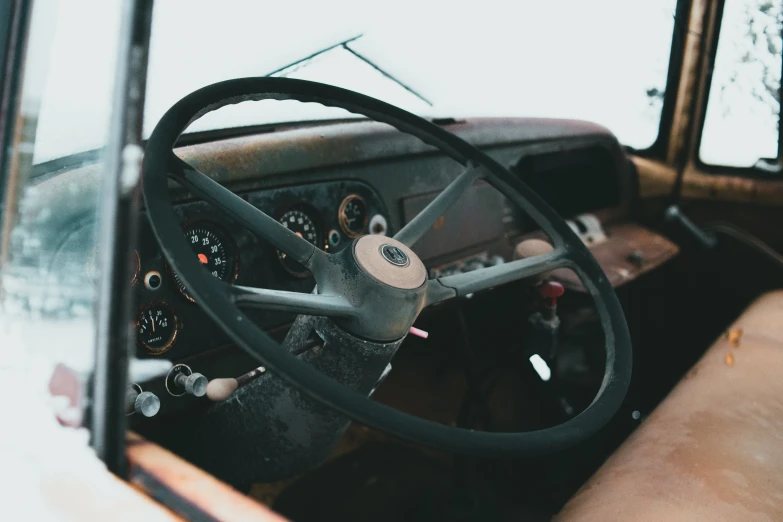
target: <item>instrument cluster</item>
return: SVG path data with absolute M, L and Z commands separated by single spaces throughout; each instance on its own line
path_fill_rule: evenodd
M 139 357 L 155 357 L 165 354 L 168 359 L 177 360 L 228 345 L 231 341 L 205 314 L 197 304 L 185 285 L 167 263 L 147 222 L 142 221 L 138 254 L 138 276 L 134 278 L 137 309 L 136 324 Z M 387 234 L 386 210 L 382 200 L 369 185 L 355 181 L 338 181 L 244 193 L 242 197 L 303 238 L 325 251 L 336 252 L 348 247 L 355 237 L 370 233 Z M 193 250 L 193 254 L 211 275 L 229 284 L 302 292 L 311 292 L 315 282 L 307 269 L 236 223 L 206 202 L 194 201 L 178 205 L 175 209 L 182 224 L 183 234 Z M 287 313 L 248 309 L 248 315 L 266 329 L 290 323 L 294 317 Z

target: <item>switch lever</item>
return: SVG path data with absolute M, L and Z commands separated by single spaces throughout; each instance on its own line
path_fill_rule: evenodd
M 533 354 L 538 354 L 545 360 L 553 361 L 556 356 L 560 323 L 557 313 L 557 299 L 563 295 L 565 290 L 561 283 L 554 281 L 545 281 L 539 284 L 536 288 L 543 301 L 543 305 L 539 311 L 534 313 L 528 317 L 529 330 L 528 343 L 528 350 Z
M 666 221 L 672 223 L 677 223 L 695 239 L 703 248 L 711 249 L 717 247 L 717 239 L 714 235 L 704 231 L 686 216 L 681 211 L 677 205 L 672 205 L 666 209 L 665 214 Z
M 206 388 L 206 394 L 209 399 L 216 402 L 220 402 L 225 400 L 235 391 L 239 388 L 254 380 L 266 372 L 266 368 L 259 367 L 236 378 L 217 378 L 210 381 Z

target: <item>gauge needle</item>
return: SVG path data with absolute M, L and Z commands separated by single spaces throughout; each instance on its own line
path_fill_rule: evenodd
M 154 333 L 155 331 L 155 321 L 151 311 L 150 312 L 150 317 L 152 325 L 152 329 Z

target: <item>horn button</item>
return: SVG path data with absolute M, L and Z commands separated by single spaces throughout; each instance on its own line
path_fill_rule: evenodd
M 426 267 L 411 249 L 402 243 L 386 236 L 366 235 L 358 239 L 354 244 L 354 257 L 358 265 L 364 272 L 377 281 L 397 289 L 408 290 L 419 288 L 426 281 L 427 273 Z

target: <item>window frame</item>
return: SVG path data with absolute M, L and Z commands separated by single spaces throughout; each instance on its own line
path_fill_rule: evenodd
M 0 107 L 0 214 L 5 219 L 5 210 L 6 187 L 8 183 L 10 150 L 17 119 L 22 81 L 27 38 L 32 9 L 32 0 L 0 0 L 0 60 Z
M 653 159 L 666 159 L 672 127 L 675 116 L 678 88 L 681 80 L 683 64 L 686 50 L 685 43 L 688 30 L 689 18 L 692 7 L 692 0 L 678 0 L 675 10 L 667 77 L 657 137 L 651 146 L 645 149 L 635 149 L 629 146 L 625 147 L 627 151 L 637 156 Z
M 709 47 L 703 50 L 704 57 L 707 73 L 702 86 L 704 94 L 696 107 L 698 111 L 698 119 L 695 123 L 695 137 L 692 155 L 692 162 L 699 172 L 715 176 L 741 177 L 754 180 L 783 181 L 783 172 L 773 172 L 762 169 L 756 166 L 742 167 L 710 164 L 705 162 L 701 159 L 700 152 L 706 119 L 706 113 L 710 97 L 714 67 L 720 38 L 724 12 L 725 0 L 718 0 L 716 4 L 714 27 L 714 36 L 709 43 Z M 779 133 L 778 140 L 778 154 L 777 163 L 783 166 L 783 156 L 781 156 L 781 137 Z M 783 121 L 783 109 L 779 114 L 779 126 Z M 778 92 L 783 93 L 783 74 Z M 783 96 L 778 95 L 781 102 L 781 110 L 783 107 Z M 783 72 L 783 52 L 781 58 L 781 71 Z M 783 26 L 780 32 L 783 33 Z

